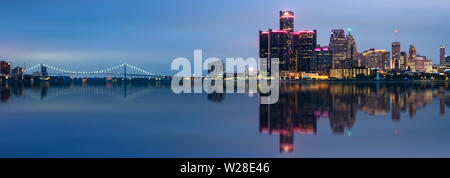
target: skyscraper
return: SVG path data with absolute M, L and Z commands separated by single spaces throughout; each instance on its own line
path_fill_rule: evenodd
M 280 30 L 284 30 L 289 32 L 293 32 L 294 30 L 294 13 L 291 11 L 280 11 Z
M 329 47 L 332 52 L 333 58 L 333 68 L 340 68 L 344 67 L 342 65 L 343 61 L 345 61 L 346 57 L 346 46 L 347 40 L 346 42 L 346 37 L 345 33 L 343 29 L 333 29 L 331 32 Z
M 288 66 L 289 62 L 288 47 L 289 49 L 288 42 L 288 38 L 290 38 L 289 33 L 284 30 L 273 30 L 269 29 L 269 31 L 259 31 L 260 54 L 260 58 L 265 58 L 267 59 L 266 63 L 260 63 L 260 67 L 267 67 L 268 71 L 270 71 L 271 58 L 279 58 L 279 70 L 282 72 L 286 72 L 289 70 Z
M 443 46 L 440 46 L 440 64 L 441 66 L 445 65 L 446 61 L 445 60 L 445 46 L 441 45 Z
M 47 67 L 46 67 L 42 65 L 41 66 L 41 74 L 43 77 L 47 77 L 48 75 L 47 71 Z
M 268 58 L 267 63 L 260 63 L 260 68 L 267 66 L 270 71 L 271 58 L 279 58 L 279 68 L 282 76 L 289 73 L 308 72 L 312 71 L 311 66 L 312 52 L 316 45 L 317 35 L 315 30 L 306 30 L 294 32 L 294 13 L 291 11 L 280 11 L 280 30 L 259 31 L 259 54 L 260 58 Z
M 399 60 L 400 64 L 400 68 L 403 70 L 407 69 L 406 68 L 406 62 L 408 57 L 406 52 L 404 51 L 403 50 L 400 54 L 400 62 Z
M 320 75 L 328 75 L 330 74 L 330 70 L 332 66 L 332 52 L 328 49 L 330 48 L 326 46 L 324 47 L 318 47 L 314 49 L 312 59 L 312 65 L 313 71 L 318 73 Z
M 400 42 L 392 42 L 392 47 L 391 45 L 392 53 L 392 69 L 401 69 L 401 63 L 400 59 L 401 54 L 399 53 L 401 53 L 401 49 Z
M 348 32 L 348 34 L 346 38 L 346 61 L 347 59 L 346 66 L 343 67 L 345 68 L 349 68 L 362 66 L 361 65 L 359 58 L 359 55 L 357 51 L 356 43 L 354 38 L 351 34 L 351 30 L 349 27 Z
M 316 30 L 304 30 L 302 31 L 294 32 L 293 34 L 294 48 L 297 60 L 297 71 L 300 72 L 312 72 L 313 70 L 312 61 L 312 53 L 316 46 L 317 38 L 316 34 Z
M 445 65 L 449 66 L 450 64 L 450 56 L 446 56 L 445 59 Z
M 409 48 L 409 53 L 407 61 L 407 65 L 406 70 L 415 71 L 415 61 L 417 56 L 416 55 L 416 49 L 414 45 L 412 43 Z

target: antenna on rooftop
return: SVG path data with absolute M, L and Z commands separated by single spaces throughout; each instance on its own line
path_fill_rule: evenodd
M 398 29 L 395 29 L 394 32 L 394 40 L 397 41 L 398 41 Z

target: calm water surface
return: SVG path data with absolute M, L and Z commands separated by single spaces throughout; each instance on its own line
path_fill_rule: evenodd
M 52 84 L 48 83 L 30 84 L 1 84 L 0 123 L 0 157 L 450 157 L 450 95 L 449 82 L 402 82 L 392 83 L 360 82 L 356 83 L 340 82 L 297 82 L 281 84 L 279 103 L 271 105 L 259 105 L 259 94 L 185 94 L 179 95 L 172 93 L 169 83 L 150 83 Z

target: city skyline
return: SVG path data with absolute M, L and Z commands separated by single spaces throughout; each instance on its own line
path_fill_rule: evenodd
M 57 64 L 63 66 L 70 65 L 76 68 L 88 70 L 112 66 L 126 62 L 136 64 L 156 73 L 171 74 L 170 63 L 174 58 L 182 56 L 192 59 L 192 49 L 203 49 L 205 56 L 228 57 L 232 56 L 247 57 L 257 57 L 258 42 L 255 32 L 261 29 L 278 29 L 277 17 L 279 10 L 290 10 L 296 13 L 295 29 L 317 29 L 317 43 L 324 46 L 328 44 L 331 29 L 351 29 L 360 53 L 373 48 L 390 50 L 391 42 L 396 41 L 401 42 L 402 51 L 408 51 L 409 44 L 414 44 L 418 55 L 423 55 L 433 60 L 433 64 L 439 64 L 439 47 L 446 44 L 450 36 L 445 29 L 450 26 L 449 22 L 444 19 L 450 18 L 450 13 L 441 13 L 437 10 L 449 6 L 450 2 L 442 1 L 425 2 L 415 1 L 380 1 L 374 2 L 368 1 L 348 11 L 348 6 L 352 5 L 350 1 L 342 1 L 338 3 L 333 1 L 320 2 L 304 1 L 299 2 L 287 1 L 261 3 L 254 1 L 240 2 L 234 1 L 221 4 L 200 1 L 184 2 L 172 5 L 161 2 L 154 3 L 142 1 L 135 1 L 125 4 L 114 1 L 101 1 L 61 2 L 48 0 L 39 2 L 27 1 L 6 2 L 0 9 L 4 20 L 1 24 L 0 58 L 4 59 L 13 58 L 13 67 L 25 63 L 29 66 L 39 63 Z M 394 29 L 398 29 L 398 40 L 394 36 Z M 386 7 L 387 3 L 399 7 Z M 380 19 L 384 21 L 380 23 L 375 21 Z M 121 6 L 126 5 L 126 10 Z

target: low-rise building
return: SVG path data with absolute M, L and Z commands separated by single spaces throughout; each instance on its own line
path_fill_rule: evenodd
M 12 68 L 11 74 L 12 78 L 22 78 L 23 76 L 23 68 L 21 67 L 17 67 L 13 69 Z
M 371 75 L 371 69 L 367 68 L 359 67 L 354 67 L 356 68 L 344 69 L 331 69 L 330 72 L 330 78 L 341 79 L 355 78 L 360 75 L 364 76 L 368 76 Z
M 390 64 L 389 60 L 390 56 L 390 52 L 389 52 L 385 50 L 381 50 L 373 48 L 370 48 L 372 49 L 363 52 L 362 54 L 362 58 L 364 65 L 364 67 L 374 69 L 379 69 L 386 70 L 390 68 Z

